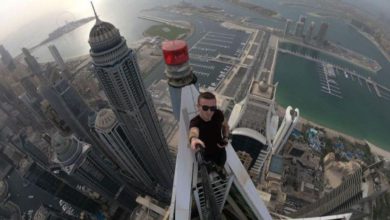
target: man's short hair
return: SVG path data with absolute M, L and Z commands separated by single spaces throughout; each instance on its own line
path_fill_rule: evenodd
M 212 100 L 216 99 L 216 97 L 213 93 L 209 92 L 202 92 L 198 97 L 198 104 L 201 98 L 203 99 Z

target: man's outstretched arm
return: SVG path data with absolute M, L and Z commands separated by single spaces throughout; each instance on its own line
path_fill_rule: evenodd
M 199 139 L 199 128 L 195 127 L 191 127 L 193 128 L 190 128 L 189 137 L 189 141 L 191 145 L 191 148 L 194 150 L 196 150 L 196 146 L 197 144 L 201 144 L 204 148 L 205 147 L 204 143 Z

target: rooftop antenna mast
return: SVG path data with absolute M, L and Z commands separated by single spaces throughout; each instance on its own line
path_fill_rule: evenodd
M 100 20 L 97 14 L 94 6 L 92 1 L 90 2 L 94 13 L 95 17 L 97 23 L 101 21 Z

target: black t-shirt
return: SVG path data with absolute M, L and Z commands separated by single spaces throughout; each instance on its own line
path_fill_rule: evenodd
M 223 148 L 219 148 L 216 144 L 222 141 L 222 124 L 224 120 L 224 116 L 222 112 L 220 110 L 216 110 L 210 121 L 206 122 L 198 115 L 191 120 L 190 124 L 190 128 L 195 127 L 199 128 L 199 139 L 203 141 L 204 142 L 206 147 L 205 150 L 205 154 L 208 155 L 212 155 L 220 152 L 226 150 Z

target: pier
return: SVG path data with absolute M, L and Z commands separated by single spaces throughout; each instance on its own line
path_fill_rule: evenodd
M 371 93 L 375 93 L 378 97 L 390 101 L 390 88 L 388 88 L 374 81 L 369 77 L 368 78 L 360 75 L 361 74 L 356 73 L 356 71 L 334 64 L 332 64 L 335 69 L 343 73 L 344 73 L 345 77 L 347 78 L 351 78 L 351 80 L 357 79 L 358 80 L 360 85 L 362 86 L 364 81 L 365 82 L 368 89 Z M 330 63 L 329 62 L 325 60 L 310 56 L 310 55 L 292 51 L 280 48 L 278 48 L 278 51 L 296 56 L 319 63 L 323 66 L 325 66 Z
M 343 98 L 342 95 L 341 90 L 338 86 L 337 82 L 333 79 L 331 79 L 336 77 L 336 76 L 332 65 L 330 64 L 325 65 L 319 64 L 319 75 L 321 86 L 321 91 L 328 94 L 341 99 Z
M 157 22 L 173 26 L 180 28 L 187 29 L 190 28 L 184 25 L 185 24 L 181 24 L 179 23 L 174 21 L 161 18 L 157 17 L 149 16 L 139 16 L 138 18 L 151 21 Z

